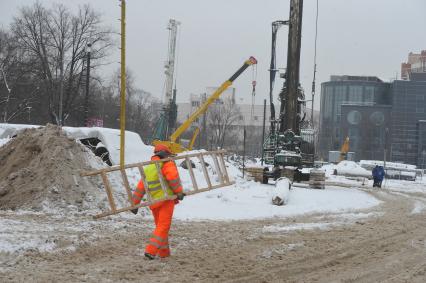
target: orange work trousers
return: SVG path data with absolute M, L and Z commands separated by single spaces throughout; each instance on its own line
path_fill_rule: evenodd
M 162 258 L 170 256 L 170 252 L 168 240 L 168 236 L 171 224 L 175 203 L 173 200 L 168 200 L 163 202 L 158 206 L 150 208 L 153 214 L 156 227 L 151 237 L 149 242 L 146 247 L 145 252 L 155 256 L 156 255 Z

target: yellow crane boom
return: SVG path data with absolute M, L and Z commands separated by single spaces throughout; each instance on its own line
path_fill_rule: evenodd
M 167 145 L 173 153 L 178 153 L 182 152 L 186 150 L 178 141 L 179 137 L 187 130 L 196 119 L 206 112 L 209 106 L 216 100 L 220 97 L 220 96 L 228 87 L 232 85 L 233 81 L 236 79 L 251 65 L 257 64 L 257 60 L 253 57 L 251 57 L 245 61 L 243 65 L 226 81 L 189 117 L 181 126 L 177 128 L 175 132 L 171 135 L 169 141 L 164 141 L 154 140 L 153 143 L 154 145 L 161 144 Z M 193 138 L 192 143 L 195 142 Z

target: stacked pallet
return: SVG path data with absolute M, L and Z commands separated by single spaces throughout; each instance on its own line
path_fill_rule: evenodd
M 320 169 L 312 169 L 310 172 L 309 185 L 311 188 L 318 189 L 324 189 L 325 187 L 325 171 Z
M 263 174 L 264 168 L 260 167 L 246 167 L 245 170 L 248 176 L 248 179 L 254 180 L 256 182 L 262 182 L 263 180 Z

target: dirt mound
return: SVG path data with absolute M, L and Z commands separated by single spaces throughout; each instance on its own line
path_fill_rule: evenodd
M 37 210 L 42 210 L 45 206 L 59 208 L 67 208 L 72 207 L 80 210 L 88 208 L 87 201 L 94 198 L 96 194 L 100 193 L 99 185 L 92 180 L 79 176 L 80 170 L 91 169 L 88 151 L 84 146 L 67 137 L 58 126 L 48 125 L 46 127 L 24 130 L 8 143 L 0 148 L 0 209 L 17 209 L 21 208 Z

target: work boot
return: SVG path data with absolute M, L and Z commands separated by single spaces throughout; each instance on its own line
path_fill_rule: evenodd
M 154 260 L 155 258 L 155 256 L 151 254 L 147 253 L 144 254 L 146 258 L 150 260 Z

